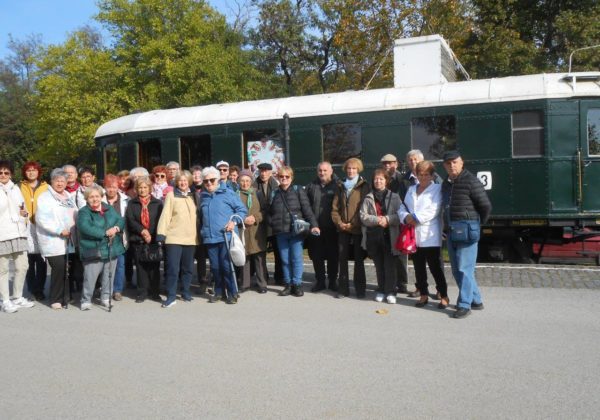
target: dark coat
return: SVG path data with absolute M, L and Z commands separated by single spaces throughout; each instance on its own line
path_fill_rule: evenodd
M 141 223 L 141 214 L 142 206 L 138 196 L 130 200 L 125 214 L 126 224 L 128 232 L 128 240 L 132 243 L 139 244 L 144 242 L 141 236 L 141 233 L 144 228 Z M 156 242 L 156 230 L 163 208 L 163 204 L 161 200 L 152 197 L 148 205 L 149 217 L 150 225 L 148 229 L 151 235 L 151 243 Z
M 336 229 L 331 216 L 332 207 L 334 198 L 338 192 L 337 178 L 333 178 L 331 182 L 330 182 L 324 186 L 321 185 L 321 182 L 318 178 L 305 187 L 306 194 L 310 202 L 313 213 L 316 217 L 320 229 Z
M 346 190 L 341 179 L 338 183 L 338 192 L 334 198 L 332 206 L 332 219 L 336 228 L 342 223 L 351 223 L 351 229 L 349 233 L 356 235 L 362 234 L 361 233 L 360 209 L 364 199 L 371 189 L 368 183 L 361 177 L 360 177 L 357 183 L 352 190 L 349 195 L 346 195 Z M 340 228 L 338 231 L 343 232 Z
M 442 193 L 444 209 L 444 220 L 448 221 L 467 220 L 480 220 L 482 224 L 486 223 L 492 210 L 492 206 L 483 186 L 477 177 L 464 168 L 457 178 L 452 182 L 447 178 L 442 185 Z
M 262 188 L 264 183 L 258 177 L 253 184 L 253 187 L 256 193 L 258 199 L 260 203 L 261 210 L 264 215 L 268 215 L 269 211 L 271 193 L 278 188 L 279 184 L 275 178 L 271 177 L 267 183 L 267 190 L 266 195 Z M 271 227 L 268 222 L 266 217 L 262 223 L 268 237 L 273 235 Z
M 269 209 L 269 224 L 274 235 L 291 231 L 292 218 L 290 212 L 294 214 L 297 218 L 301 218 L 310 223 L 311 228 L 318 227 L 317 221 L 312 211 L 307 195 L 303 188 L 296 185 L 292 185 L 286 190 L 279 188 L 273 193 L 273 197 Z M 287 204 L 285 206 L 284 199 Z
M 125 227 L 124 219 L 120 216 L 112 206 L 102 202 L 103 216 L 98 211 L 94 211 L 87 205 L 82 207 L 77 214 L 77 229 L 79 237 L 79 249 L 82 259 L 86 259 L 88 255 L 96 254 L 96 249 L 100 251 L 100 260 L 109 260 L 109 243 L 108 239 L 105 235 L 106 230 L 115 226 L 119 227 L 120 233 L 115 236 L 110 244 L 110 257 L 114 258 L 126 252 L 123 245 L 122 234 Z

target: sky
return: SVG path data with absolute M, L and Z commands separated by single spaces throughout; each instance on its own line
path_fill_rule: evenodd
M 23 40 L 32 34 L 40 34 L 44 44 L 58 44 L 63 42 L 69 33 L 87 24 L 99 28 L 98 24 L 91 18 L 97 13 L 96 0 L 0 0 L 0 59 L 4 59 L 9 53 L 7 46 L 10 34 L 14 39 Z M 220 13 L 229 14 L 231 10 L 227 0 L 208 0 Z M 229 0 L 234 4 L 234 0 Z

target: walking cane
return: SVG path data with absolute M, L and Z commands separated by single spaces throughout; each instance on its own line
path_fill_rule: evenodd
M 64 308 L 68 310 L 68 306 L 70 299 L 70 295 L 67 299 L 66 293 L 67 295 L 67 286 L 70 290 L 69 266 L 69 250 L 70 236 L 65 239 L 65 272 L 64 276 L 63 295 L 63 302 L 65 302 Z
M 109 237 L 107 242 L 108 252 L 108 261 L 109 277 L 108 275 L 109 281 L 109 301 L 108 312 L 110 313 L 112 309 L 112 292 L 113 288 L 112 279 L 111 255 L 111 246 L 114 236 L 110 238 Z

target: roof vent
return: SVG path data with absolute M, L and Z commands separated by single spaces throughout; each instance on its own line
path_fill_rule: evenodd
M 441 36 L 437 34 L 426 36 L 395 40 L 394 53 L 394 87 L 399 88 L 437 84 L 457 81 L 456 76 L 454 54 L 446 42 Z

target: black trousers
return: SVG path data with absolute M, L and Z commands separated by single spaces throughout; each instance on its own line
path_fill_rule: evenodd
M 375 265 L 378 288 L 378 292 L 388 295 L 395 295 L 396 291 L 396 263 L 397 257 L 392 254 L 389 248 L 381 245 L 373 255 L 369 255 Z
M 133 274 L 134 256 L 133 247 L 128 247 L 125 254 L 125 281 L 128 286 L 132 285 L 133 283 Z
M 70 290 L 75 291 L 81 291 L 83 283 L 83 266 L 80 259 L 78 254 L 74 253 L 69 255 L 69 266 L 68 268 L 69 272 L 70 286 Z
M 267 239 L 271 245 L 273 252 L 275 262 L 274 277 L 274 283 L 282 286 L 284 283 L 282 265 L 282 263 L 278 247 L 276 237 L 272 236 Z M 269 284 L 274 284 L 270 280 L 269 279 Z M 266 270 L 266 259 L 264 266 Z
M 428 296 L 428 291 L 427 274 L 426 265 L 429 266 L 429 269 L 435 280 L 437 290 L 443 298 L 447 298 L 447 285 L 441 258 L 441 247 L 419 247 L 413 257 L 413 262 L 415 270 L 416 282 L 416 286 L 422 296 Z
M 65 275 L 66 269 L 66 255 L 46 257 L 47 261 L 51 268 L 51 277 L 49 301 L 50 304 L 59 303 L 66 307 L 70 299 L 70 281 L 67 280 Z M 74 257 L 74 254 L 70 254 L 70 258 Z
M 207 258 L 207 254 L 205 245 L 201 244 L 196 247 L 195 254 L 197 277 L 198 284 L 200 285 L 200 292 L 203 293 L 205 292 L 208 285 L 207 272 L 207 264 L 206 260 Z
M 29 292 L 34 295 L 38 295 L 44 291 L 47 273 L 47 264 L 41 254 L 28 254 L 28 260 L 29 266 L 26 275 L 26 281 Z
M 402 254 L 397 256 L 394 262 L 395 270 L 395 276 L 397 280 L 397 286 L 398 292 L 402 293 L 406 293 L 408 290 L 408 255 Z
M 362 234 L 355 234 L 340 232 L 338 236 L 339 274 L 338 283 L 338 293 L 349 296 L 349 272 L 348 263 L 352 253 L 354 261 L 354 284 L 357 297 L 364 297 L 366 290 L 366 278 L 364 264 L 364 260 L 366 253 L 361 246 Z
M 325 286 L 327 277 L 330 290 L 337 288 L 337 281 L 339 264 L 338 233 L 336 229 L 322 229 L 320 235 L 317 237 L 311 235 L 306 240 L 308 248 L 308 254 L 312 261 L 315 273 L 316 284 Z
M 137 250 L 142 244 L 131 244 L 130 247 L 133 248 L 134 262 L 136 267 L 137 279 L 137 297 L 144 299 L 150 294 L 150 296 L 156 296 L 159 294 L 160 282 L 160 262 L 142 262 L 137 259 Z

